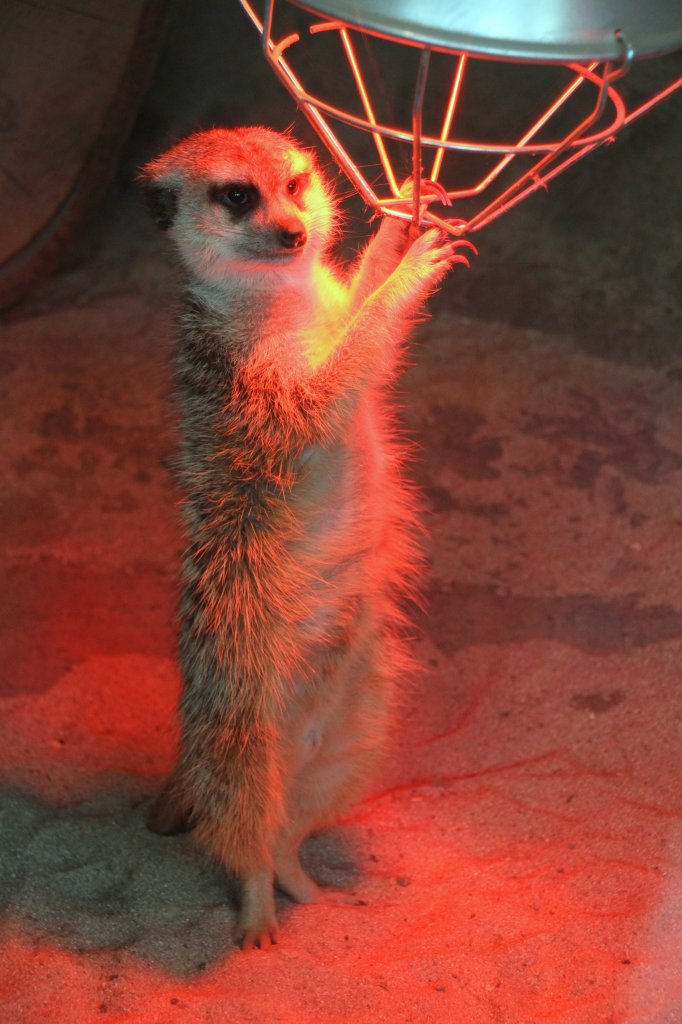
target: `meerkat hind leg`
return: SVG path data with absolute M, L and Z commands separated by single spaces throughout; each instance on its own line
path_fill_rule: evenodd
M 275 873 L 278 886 L 297 902 L 304 904 L 319 902 L 349 902 L 348 898 L 334 889 L 320 886 L 311 879 L 300 863 L 299 848 L 304 838 L 334 819 L 336 811 L 347 804 L 350 797 L 356 795 L 358 780 L 364 777 L 363 757 L 347 751 L 335 751 L 335 757 L 328 753 L 318 761 L 312 761 L 298 778 L 291 794 L 289 811 L 290 817 L 289 827 L 280 838 L 275 851 Z
M 307 904 L 324 901 L 326 893 L 313 881 L 301 865 L 299 854 L 300 843 L 327 817 L 328 808 L 333 804 L 338 784 L 335 780 L 330 787 L 330 778 L 318 760 L 323 742 L 318 724 L 310 723 L 299 735 L 295 746 L 294 761 L 296 765 L 287 801 L 288 821 L 280 834 L 275 849 L 275 874 L 278 887 L 298 903 Z
M 161 835 L 174 835 L 189 831 L 194 827 L 191 817 L 191 812 L 187 807 L 185 802 L 180 796 L 174 775 L 172 775 L 152 805 L 147 817 L 147 827 L 152 831 Z

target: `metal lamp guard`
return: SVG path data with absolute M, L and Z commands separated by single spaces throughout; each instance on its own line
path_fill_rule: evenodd
M 622 55 L 619 61 L 566 62 L 561 65 L 569 69 L 573 77 L 536 121 L 514 144 L 500 144 L 449 138 L 470 56 L 466 51 L 446 50 L 455 58 L 451 86 L 439 137 L 422 135 L 422 115 L 432 47 L 416 40 L 406 42 L 381 33 L 371 33 L 393 41 L 416 47 L 421 51 L 411 110 L 411 131 L 403 131 L 377 121 L 353 42 L 351 27 L 341 20 L 321 20 L 309 26 L 310 36 L 328 32 L 338 33 L 366 116 L 362 119 L 307 92 L 285 59 L 285 53 L 302 39 L 296 32 L 276 42 L 272 37 L 275 0 L 266 0 L 262 22 L 248 0 L 238 0 L 261 36 L 263 55 L 365 202 L 379 213 L 426 226 L 436 225 L 457 236 L 481 229 L 603 143 L 614 140 L 614 135 L 682 87 L 682 75 L 643 103 L 629 110 L 614 84 L 629 71 L 633 58 L 632 48 L 623 33 L 616 33 Z M 391 196 L 380 197 L 340 141 L 330 122 L 335 121 L 369 133 L 373 138 Z M 531 155 L 538 158 L 531 167 L 469 219 L 442 218 L 428 207 L 434 200 L 449 206 L 455 200 L 481 196 L 516 156 Z M 464 152 L 499 156 L 499 160 L 474 186 L 464 189 L 450 189 L 438 182 L 445 152 Z M 538 143 L 534 139 L 578 90 L 589 84 L 597 91 L 593 109 L 576 127 L 557 141 Z M 383 139 L 406 143 L 411 146 L 412 177 L 409 193 L 402 192 Z M 424 177 L 424 150 L 433 152 L 431 166 Z M 607 126 L 595 129 L 610 105 L 612 115 Z

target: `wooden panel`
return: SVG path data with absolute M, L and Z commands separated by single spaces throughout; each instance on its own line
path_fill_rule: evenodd
M 17 298 L 42 271 L 48 270 L 81 221 L 83 214 L 102 192 L 112 172 L 116 153 L 131 123 L 154 62 L 162 33 L 166 0 L 73 0 L 69 5 L 50 0 L 29 5 L 16 0 L 6 0 L 0 7 L 0 35 L 4 57 L 0 69 L 0 301 L 5 305 Z

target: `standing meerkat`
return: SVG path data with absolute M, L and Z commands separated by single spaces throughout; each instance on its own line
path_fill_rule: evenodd
M 164 834 L 194 826 L 199 841 L 242 881 L 240 931 L 243 948 L 267 948 L 276 938 L 274 882 L 299 903 L 314 902 L 322 893 L 300 866 L 300 842 L 358 796 L 387 733 L 396 676 L 406 664 L 401 604 L 417 562 L 413 499 L 403 478 L 402 453 L 392 425 L 388 390 L 398 368 L 406 335 L 424 301 L 458 257 L 455 244 L 433 228 L 412 241 L 407 223 L 386 218 L 350 273 L 344 275 L 326 256 L 335 228 L 336 206 L 311 154 L 273 131 L 259 127 L 199 132 L 181 142 L 143 168 L 151 212 L 174 241 L 189 279 L 175 363 L 181 428 L 179 463 L 188 546 L 183 566 L 180 640 L 182 736 L 178 764 L 150 813 L 150 827 Z

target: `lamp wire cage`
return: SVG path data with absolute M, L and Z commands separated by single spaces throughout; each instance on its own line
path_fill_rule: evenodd
M 409 220 L 424 227 L 435 225 L 458 237 L 480 230 L 602 144 L 613 141 L 617 134 L 682 87 L 682 74 L 642 99 L 640 89 L 633 104 L 621 86 L 637 57 L 653 55 L 636 49 L 625 27 L 609 33 L 605 48 L 609 55 L 566 59 L 567 51 L 558 56 L 526 46 L 524 51 L 486 44 L 476 52 L 444 34 L 440 42 L 431 30 L 420 40 L 413 28 L 398 35 L 395 29 L 364 23 L 353 6 L 355 21 L 282 0 L 265 0 L 260 12 L 247 0 L 238 0 L 261 37 L 264 57 L 366 204 L 382 215 Z M 541 108 L 536 101 L 529 120 L 513 124 L 510 138 L 479 137 L 465 108 L 467 92 L 473 96 L 472 82 L 484 72 L 489 82 L 505 81 L 512 69 L 528 75 L 532 66 L 545 76 Z M 392 62 L 400 61 L 402 81 L 408 57 L 412 67 L 411 95 L 402 97 L 401 111 L 379 112 L 377 94 L 385 94 L 391 65 L 386 64 L 386 74 L 377 73 L 376 49 L 393 47 Z M 325 71 L 326 92 L 333 92 L 333 100 L 306 89 L 295 62 L 307 73 Z M 372 140 L 375 150 L 374 161 L 368 165 L 350 154 L 359 132 Z M 658 53 L 682 47 L 682 19 L 662 44 L 657 42 Z M 495 96 L 481 102 L 480 89 L 474 114 L 477 124 L 484 107 L 495 107 Z M 328 48 L 330 36 L 337 40 L 333 56 Z M 345 8 L 342 2 L 325 4 L 326 8 Z M 462 180 L 462 169 L 469 164 L 468 180 Z M 369 87 L 372 70 L 378 91 Z M 346 69 L 344 89 L 340 85 L 344 62 Z

